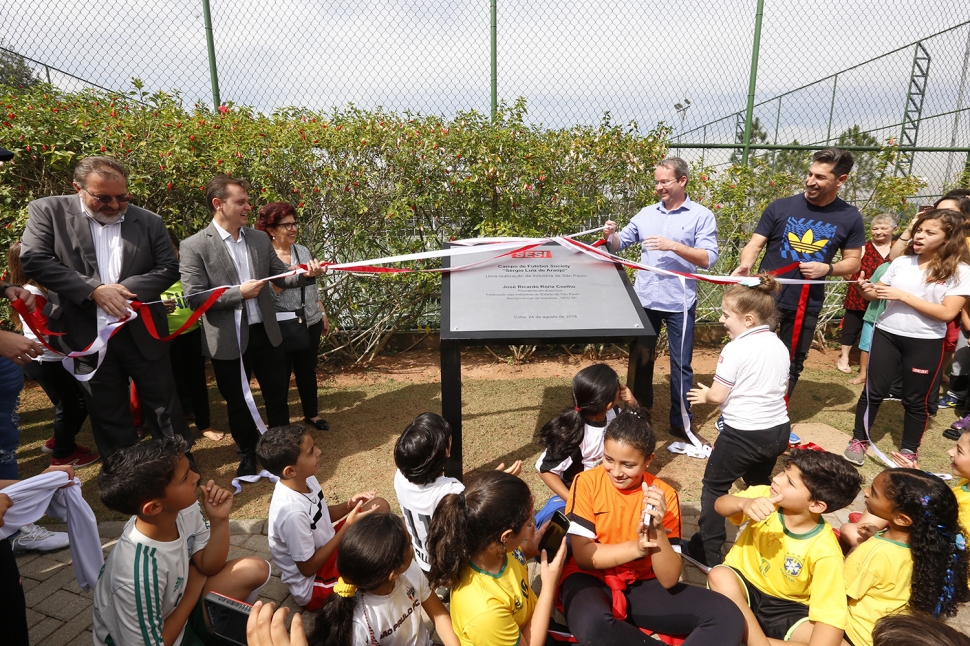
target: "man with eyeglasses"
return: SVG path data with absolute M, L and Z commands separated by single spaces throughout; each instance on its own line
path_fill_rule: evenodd
M 603 235 L 618 251 L 638 242 L 641 246 L 641 264 L 667 270 L 694 273 L 698 267 L 709 268 L 718 260 L 717 230 L 715 217 L 710 210 L 690 199 L 686 191 L 690 172 L 685 161 L 674 156 L 658 162 L 655 172 L 655 188 L 662 201 L 644 208 L 634 216 L 626 227 L 618 233 L 616 223 L 611 220 L 605 223 Z M 678 439 L 687 440 L 685 424 L 691 417 L 686 395 L 693 385 L 692 357 L 696 301 L 696 281 L 688 279 L 683 286 L 678 278 L 639 269 L 634 288 L 655 331 L 659 335 L 662 323 L 666 325 L 671 369 L 670 433 Z M 653 381 L 657 336 L 651 336 L 631 343 L 627 384 L 641 406 L 651 409 L 653 405 Z
M 28 222 L 22 240 L 21 261 L 26 274 L 48 290 L 48 303 L 43 312 L 49 317 L 48 328 L 63 335 L 50 337 L 49 343 L 64 353 L 86 349 L 109 323 L 131 317 L 128 300 L 159 301 L 161 293 L 179 279 L 178 261 L 161 217 L 131 204 L 127 188 L 128 169 L 111 156 L 82 158 L 74 170 L 74 195 L 44 197 L 28 204 Z M 192 437 L 176 394 L 168 353 L 168 345 L 150 335 L 142 319 L 150 315 L 160 336 L 168 333 L 165 307 L 158 303 L 141 308 L 137 319 L 119 328 L 101 352 L 74 359 L 74 375 L 90 379 L 79 382 L 85 397 L 95 440 L 102 457 L 139 442 L 129 405 L 129 379 L 134 382 L 154 435 L 182 435 L 191 447 Z

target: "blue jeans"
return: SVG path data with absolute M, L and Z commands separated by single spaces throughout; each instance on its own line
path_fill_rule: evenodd
M 669 416 L 671 428 L 681 429 L 685 426 L 681 411 L 682 400 L 691 420 L 690 406 L 686 399 L 686 393 L 692 388 L 693 382 L 692 359 L 696 303 L 686 312 L 686 328 L 682 330 L 684 323 L 684 313 L 644 309 L 646 315 L 658 336 L 662 324 L 666 324 L 671 368 L 671 384 L 670 388 L 671 402 Z M 654 401 L 653 386 L 653 376 L 656 353 L 657 336 L 643 337 L 632 344 L 631 348 L 627 384 L 642 407 L 652 409 Z
M 3 357 L 0 357 L 0 479 L 19 479 L 17 460 L 17 450 L 19 443 L 19 433 L 16 412 L 20 393 L 23 387 L 24 379 L 22 367 Z

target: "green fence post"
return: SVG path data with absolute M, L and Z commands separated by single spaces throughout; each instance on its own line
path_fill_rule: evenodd
M 491 118 L 494 123 L 497 115 L 497 0 L 490 0 L 490 7 L 491 20 L 490 29 L 491 74 Z
M 216 62 L 209 0 L 202 0 L 206 38 L 211 87 L 214 109 L 217 109 L 221 104 Z
M 778 103 L 776 113 L 776 120 L 774 132 L 773 144 L 777 145 L 778 133 L 780 121 L 780 115 L 782 102 L 782 98 L 778 97 Z M 772 152 L 772 173 L 775 172 L 777 152 Z
M 826 141 L 826 146 L 829 145 L 831 138 L 832 125 L 834 110 L 834 106 L 837 88 L 838 76 L 838 72 L 833 79 L 833 87 L 830 104 L 830 109 Z
M 756 18 L 749 84 L 745 122 L 744 145 L 742 159 L 742 165 L 747 166 L 750 148 L 750 142 L 752 127 L 752 120 L 756 82 L 762 22 L 764 0 L 758 0 L 756 14 Z

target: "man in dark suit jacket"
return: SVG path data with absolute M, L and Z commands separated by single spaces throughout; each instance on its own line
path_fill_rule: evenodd
M 178 261 L 160 216 L 130 204 L 127 188 L 127 168 L 111 157 L 91 157 L 80 160 L 74 174 L 75 195 L 44 197 L 28 204 L 28 221 L 22 241 L 21 261 L 26 274 L 48 289 L 48 303 L 44 312 L 49 318 L 48 329 L 65 335 L 49 339 L 62 352 L 79 351 L 89 346 L 106 323 L 129 316 L 127 300 L 154 301 L 178 279 Z M 135 383 L 153 433 L 169 436 L 180 434 L 191 444 L 192 438 L 175 391 L 168 353 L 168 344 L 151 337 L 142 320 L 137 319 L 121 327 L 100 353 L 75 359 L 75 374 L 95 376 L 81 382 L 98 448 L 104 457 L 138 441 L 129 405 L 129 377 Z M 150 315 L 160 336 L 168 333 L 165 306 L 156 304 L 141 309 L 139 319 Z
M 202 319 L 203 353 L 211 359 L 218 387 L 227 404 L 230 430 L 242 457 L 236 476 L 253 475 L 257 472 L 255 450 L 259 437 L 257 426 L 244 397 L 239 360 L 241 353 L 247 381 L 255 371 L 265 403 L 269 427 L 289 424 L 287 395 L 289 378 L 272 296 L 262 279 L 286 272 L 289 268 L 278 258 L 266 233 L 246 227 L 248 214 L 252 209 L 248 195 L 249 183 L 242 179 L 218 174 L 206 187 L 206 204 L 214 218 L 208 227 L 180 243 L 180 265 L 183 289 L 190 307 L 197 310 L 210 295 L 203 291 L 226 285 L 233 286 L 220 296 Z M 323 271 L 314 259 L 309 264 L 307 273 L 274 280 L 275 284 L 285 288 L 304 286 Z

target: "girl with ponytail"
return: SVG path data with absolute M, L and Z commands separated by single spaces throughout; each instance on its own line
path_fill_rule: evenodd
M 720 320 L 731 340 L 723 349 L 718 360 L 713 382 L 710 387 L 700 384 L 688 392 L 687 397 L 691 404 L 719 404 L 721 433 L 708 460 L 703 479 L 699 530 L 688 543 L 689 556 L 711 568 L 722 563 L 721 551 L 726 539 L 724 518 L 714 509 L 717 499 L 729 493 L 735 481 L 741 477 L 748 486 L 771 484 L 771 474 L 778 458 L 788 447 L 791 428 L 785 399 L 790 371 L 790 354 L 785 345 L 772 330 L 776 316 L 775 295 L 780 285 L 770 275 L 763 274 L 741 280 L 725 291 L 722 301 Z
M 576 474 L 599 465 L 603 458 L 603 439 L 606 426 L 617 414 L 615 406 L 622 401 L 624 407 L 636 406 L 637 402 L 628 388 L 620 383 L 618 375 L 610 366 L 600 363 L 584 368 L 574 376 L 571 386 L 573 405 L 545 424 L 540 431 L 540 438 L 545 447 L 536 464 L 540 477 L 554 494 L 536 516 L 536 523 L 541 526 L 555 511 L 564 509 L 569 489 Z
M 389 513 L 374 513 L 362 517 L 346 531 L 340 542 L 337 559 L 337 568 L 341 575 L 334 589 L 317 614 L 308 643 L 317 646 L 431 646 L 431 638 L 422 621 L 419 604 L 433 621 L 441 641 L 447 646 L 459 646 L 448 612 L 429 586 L 426 578 L 414 559 L 410 540 L 401 518 Z
M 887 522 L 887 528 L 865 541 L 846 558 L 844 569 L 849 615 L 846 635 L 854 646 L 867 646 L 873 643 L 872 632 L 879 617 L 902 611 L 939 618 L 954 615 L 959 603 L 970 599 L 967 586 L 968 564 L 966 540 L 958 520 L 958 505 L 955 495 L 940 478 L 916 469 L 897 468 L 882 471 L 865 492 L 866 511 Z
M 490 471 L 473 478 L 463 493 L 446 495 L 439 503 L 431 522 L 428 539 L 431 569 L 429 575 L 432 588 L 444 585 L 451 589 L 451 615 L 454 631 L 463 646 L 527 646 L 545 643 L 558 579 L 562 569 L 566 552 L 564 539 L 551 563 L 543 549 L 540 568 L 541 592 L 538 598 L 529 585 L 527 559 L 539 555 L 538 543 L 545 528 L 535 531 L 533 498 L 527 485 L 518 478 L 502 471 Z

